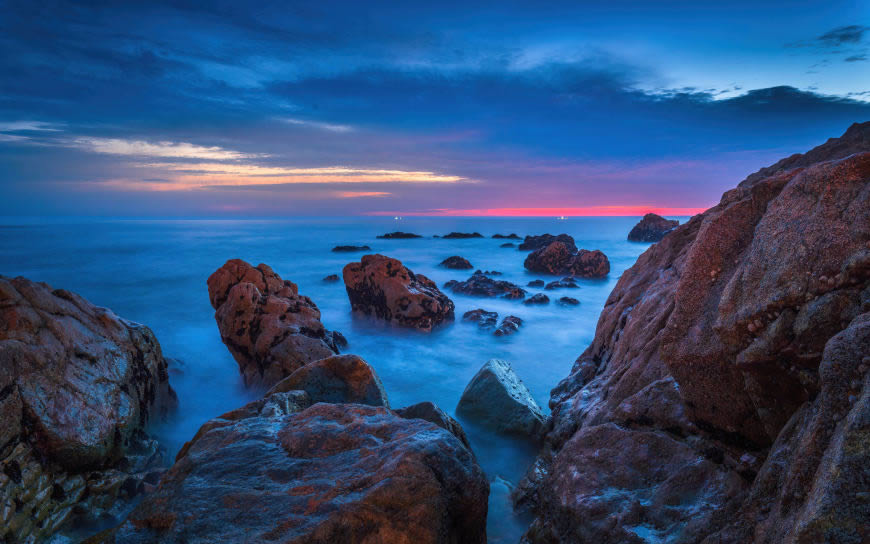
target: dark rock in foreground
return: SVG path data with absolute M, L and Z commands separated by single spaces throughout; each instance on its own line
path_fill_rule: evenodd
M 456 437 L 471 452 L 471 446 L 463 429 L 459 423 L 436 405 L 431 402 L 426 401 L 403 408 L 395 410 L 396 414 L 403 418 L 410 419 L 420 419 L 431 422 L 448 431 Z
M 598 250 L 591 251 L 583 249 L 573 252 L 570 247 L 559 241 L 555 241 L 545 247 L 534 251 L 524 260 L 524 267 L 533 272 L 556 275 L 565 274 L 585 278 L 601 278 L 607 276 L 610 270 L 610 264 L 605 254 Z
M 524 321 L 519 317 L 510 315 L 504 318 L 502 322 L 494 332 L 495 336 L 506 336 L 511 335 L 518 331 Z
M 627 240 L 637 242 L 655 242 L 659 241 L 669 232 L 679 225 L 679 221 L 673 220 L 668 220 L 654 213 L 648 213 L 643 217 L 639 223 L 634 226 L 628 235 Z
M 452 232 L 442 237 L 444 239 L 463 239 L 480 238 L 484 238 L 479 232 L 470 233 Z
M 510 235 L 496 234 L 492 235 L 493 240 L 494 239 L 506 239 L 517 240 L 521 239 L 521 237 L 514 233 L 508 234 Z
M 341 279 L 340 278 L 337 274 L 332 274 L 325 276 L 322 280 L 323 282 L 330 283 L 337 282 Z
M 372 249 L 367 245 L 363 245 L 359 246 L 353 245 L 341 245 L 333 247 L 332 252 L 350 252 L 369 251 Z
M 537 293 L 522 302 L 527 305 L 533 305 L 548 304 L 550 300 L 548 296 L 542 293 Z
M 439 266 L 445 267 L 449 269 L 472 269 L 473 265 L 466 259 L 460 256 L 451 256 L 441 262 Z
M 520 299 L 524 298 L 526 293 L 523 289 L 516 285 L 507 281 L 499 280 L 495 280 L 485 275 L 482 272 L 478 271 L 467 280 L 462 282 L 454 281 L 447 282 L 444 286 L 449 288 L 454 292 L 473 296 L 492 297 L 496 297 L 500 296 L 510 299 Z
M 343 337 L 326 329 L 320 321 L 320 311 L 311 299 L 299 294 L 296 284 L 283 279 L 264 263 L 255 267 L 241 260 L 236 259 L 229 261 L 208 278 L 208 291 L 222 339 L 239 365 L 246 384 L 250 386 L 270 386 L 291 374 L 303 365 L 338 353 Z
M 175 407 L 176 397 L 168 383 L 167 363 L 156 338 L 148 327 L 127 321 L 71 292 L 21 278 L 0 277 L 0 521 L 0 540 L 7 542 L 44 542 L 62 526 L 81 514 L 92 519 L 115 514 L 131 499 L 142 491 L 163 458 L 156 444 L 145 432 L 146 424 Z
M 546 247 L 552 243 L 557 241 L 563 243 L 571 253 L 576 253 L 577 249 L 573 237 L 566 234 L 561 234 L 556 236 L 547 234 L 536 236 L 526 236 L 523 243 L 520 243 L 519 250 L 536 250 Z
M 398 326 L 414 328 L 428 333 L 437 325 L 454 319 L 454 303 L 437 288 L 436 284 L 421 274 L 416 274 L 402 265 L 401 261 L 377 254 L 363 256 L 360 262 L 349 263 L 343 270 L 344 282 L 353 311 L 379 319 Z
M 479 327 L 485 329 L 495 328 L 497 324 L 498 314 L 497 312 L 490 312 L 483 309 L 474 309 L 463 314 L 463 320 L 468 321 L 477 322 Z
M 381 235 L 377 236 L 378 239 L 409 239 L 422 238 L 422 236 L 417 234 L 398 231 L 394 232 Z
M 545 419 L 542 412 L 528 390 L 506 361 L 491 358 L 472 379 L 465 389 L 457 407 L 457 413 L 477 422 L 498 432 L 537 436 Z

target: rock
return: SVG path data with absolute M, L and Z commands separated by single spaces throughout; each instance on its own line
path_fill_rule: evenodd
M 480 238 L 484 238 L 479 232 L 470 233 L 452 232 L 442 237 L 444 239 L 463 239 Z
M 523 301 L 527 305 L 531 305 L 548 304 L 549 302 L 549 297 L 542 293 L 538 293 Z
M 492 235 L 493 240 L 494 239 L 506 239 L 517 240 L 522 239 L 517 234 L 513 233 L 509 234 L 510 235 L 496 234 Z
M 328 283 L 336 282 L 340 279 L 338 275 L 336 274 L 332 274 L 325 276 L 322 281 Z
M 497 322 L 498 316 L 497 312 L 491 312 L 481 309 L 475 309 L 467 312 L 463 314 L 463 320 L 468 321 L 477 322 L 479 327 L 483 329 L 495 328 Z
M 7 542 L 47 542 L 52 534 L 81 514 L 96 517 L 113 514 L 143 490 L 143 478 L 161 464 L 162 454 L 156 443 L 145 433 L 147 423 L 159 419 L 176 405 L 176 397 L 168 382 L 168 366 L 156 337 L 148 327 L 125 320 L 71 292 L 21 278 L 0 277 L 0 521 L 0 540 Z
M 488 276 L 499 276 L 503 275 L 502 272 L 493 270 L 489 270 L 483 271 L 479 269 L 477 270 L 476 270 L 474 274 L 480 274 Z
M 548 274 L 566 274 L 586 278 L 599 278 L 604 277 L 609 273 L 610 264 L 605 254 L 599 250 L 591 251 L 583 249 L 572 252 L 571 248 L 562 242 L 556 241 L 543 248 L 535 250 L 528 255 L 524 263 L 525 268 L 533 272 Z
M 629 241 L 640 242 L 658 242 L 669 232 L 679 225 L 679 221 L 673 220 L 668 220 L 654 213 L 648 213 L 633 227 L 627 237 Z
M 416 274 L 402 265 L 401 261 L 377 254 L 363 256 L 361 262 L 347 264 L 343 271 L 344 281 L 353 311 L 382 320 L 397 326 L 413 328 L 429 333 L 437 325 L 454 319 L 454 303 L 438 289 L 434 282 L 421 274 Z
M 494 332 L 495 336 L 506 336 L 511 335 L 519 330 L 523 323 L 522 319 L 516 316 L 511 315 L 504 318 L 502 322 Z
M 254 267 L 238 258 L 229 261 L 208 278 L 208 289 L 221 337 L 238 364 L 246 385 L 260 387 L 273 385 L 306 364 L 338 353 L 343 337 L 326 329 L 320 321 L 321 314 L 314 302 L 299 293 L 296 284 L 283 279 L 264 263 Z
M 465 388 L 457 407 L 457 413 L 487 427 L 499 432 L 525 435 L 535 437 L 540 431 L 546 418 L 526 387 L 515 373 L 508 362 L 497 359 L 491 359 L 482 367 Z
M 508 243 L 504 243 L 499 246 L 501 248 L 512 248 L 517 246 L 513 243 L 507 242 Z
M 719 204 L 677 227 L 641 255 L 634 266 L 624 272 L 604 306 L 592 343 L 550 395 L 551 420 L 544 447 L 520 499 L 537 513 L 525 539 L 532 543 L 663 541 L 716 543 L 747 542 L 861 542 L 868 539 L 868 512 L 856 499 L 857 487 L 867 480 L 868 381 L 859 368 L 866 353 L 870 284 L 870 123 L 852 125 L 844 136 L 760 170 L 723 195 Z
M 579 305 L 580 303 L 578 299 L 566 296 L 564 297 L 559 298 L 559 303 L 563 305 Z
M 452 256 L 447 258 L 440 263 L 440 266 L 450 269 L 472 269 L 473 265 L 467 260 L 460 256 Z
M 201 542 L 355 542 L 484 543 L 488 484 L 471 451 L 450 432 L 427 420 L 404 418 L 385 408 L 353 404 L 316 404 L 301 411 L 288 402 L 289 411 L 253 409 L 207 423 L 162 479 L 156 491 L 144 499 L 119 527 L 100 535 L 95 542 L 115 543 L 186 542 L 192 537 Z
M 544 248 L 557 241 L 563 243 L 571 253 L 576 253 L 577 249 L 573 237 L 566 234 L 561 234 L 556 236 L 548 234 L 536 236 L 526 236 L 523 243 L 520 244 L 519 249 L 522 250 L 535 250 Z
M 538 279 L 537 280 L 533 280 L 528 282 L 527 286 L 532 287 L 544 287 L 546 283 L 542 280 Z
M 332 252 L 350 252 L 369 251 L 372 249 L 367 245 L 363 245 L 359 246 L 355 245 L 341 245 L 333 247 Z
M 409 239 L 422 238 L 422 236 L 417 234 L 398 231 L 394 232 L 381 235 L 376 236 L 379 239 Z
M 403 408 L 395 410 L 396 414 L 403 418 L 410 419 L 420 419 L 431 422 L 448 431 L 456 437 L 471 452 L 471 446 L 463 429 L 459 423 L 436 405 L 431 402 L 425 401 Z
M 565 288 L 579 288 L 579 285 L 575 281 L 574 277 L 567 277 L 559 280 L 553 281 L 546 284 L 545 289 L 550 290 Z
M 386 393 L 381 382 L 370 365 L 356 355 L 338 355 L 313 362 L 300 368 L 288 377 L 276 384 L 266 395 L 297 390 L 305 392 L 312 403 L 350 403 L 389 407 Z
M 444 285 L 450 288 L 454 292 L 473 296 L 492 297 L 501 296 L 508 299 L 520 299 L 524 298 L 526 293 L 523 289 L 516 285 L 507 281 L 499 280 L 494 280 L 477 270 L 468 280 L 461 282 L 452 281 Z

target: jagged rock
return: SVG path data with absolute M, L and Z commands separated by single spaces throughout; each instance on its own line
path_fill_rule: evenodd
M 417 234 L 398 231 L 394 232 L 381 235 L 376 236 L 379 239 L 407 239 L 422 238 L 422 236 Z
M 535 437 L 540 431 L 544 422 L 544 415 L 526 387 L 513 370 L 508 362 L 497 359 L 491 359 L 482 367 L 465 388 L 457 407 L 457 413 L 499 432 L 518 434 Z
M 92 516 L 111 515 L 144 489 L 144 479 L 159 466 L 163 454 L 145 432 L 146 424 L 175 407 L 176 397 L 168 382 L 167 364 L 157 340 L 148 327 L 122 319 L 108 309 L 94 306 L 79 295 L 20 277 L 14 279 L 0 276 L 0 468 L 0 539 L 7 542 L 42 542 L 78 515 Z
M 312 404 L 320 402 L 333 403 L 350 403 L 389 407 L 386 393 L 382 384 L 372 368 L 366 361 L 355 355 L 339 355 L 313 362 L 300 368 L 288 377 L 277 383 L 266 396 L 276 393 L 298 390 L 306 393 Z
M 508 242 L 506 243 L 504 243 L 499 246 L 501 248 L 511 248 L 516 247 L 516 244 Z
M 525 297 L 526 291 L 511 282 L 500 280 L 495 280 L 487 276 L 480 271 L 476 271 L 467 281 L 460 282 L 453 280 L 444 285 L 457 293 L 475 296 L 492 297 L 496 297 L 501 296 L 508 299 L 521 299 Z
M 525 268 L 533 272 L 548 274 L 570 274 L 574 276 L 586 278 L 599 278 L 604 277 L 610 272 L 610 262 L 604 253 L 598 250 L 591 251 L 583 249 L 573 252 L 570 247 L 559 241 L 555 241 L 545 247 L 535 250 L 528 255 L 524 263 Z
M 523 301 L 525 305 L 531 305 L 548 304 L 550 300 L 548 296 L 542 293 L 538 293 Z
M 521 239 L 521 237 L 514 233 L 508 234 L 510 235 L 496 234 L 492 235 L 493 240 L 494 239 L 506 239 L 517 240 Z
M 559 280 L 553 281 L 546 284 L 545 289 L 550 290 L 558 289 L 563 288 L 580 288 L 573 277 L 567 277 Z
M 341 245 L 333 247 L 332 252 L 350 252 L 369 251 L 372 249 L 367 245 L 363 245 L 359 246 L 355 245 Z
M 454 319 L 454 303 L 437 288 L 436 284 L 421 274 L 416 274 L 402 265 L 400 261 L 378 254 L 364 256 L 360 262 L 347 264 L 343 271 L 344 281 L 353 311 L 376 318 L 398 326 L 414 328 L 428 333 L 437 325 Z
M 563 305 L 578 305 L 581 303 L 575 298 L 566 296 L 564 297 L 559 298 L 559 303 Z
M 119 543 L 185 542 L 192 537 L 201 542 L 355 542 L 484 543 L 488 484 L 471 451 L 450 432 L 424 419 L 405 419 L 385 408 L 353 404 L 316 404 L 302 410 L 294 402 L 280 402 L 285 409 L 246 408 L 206 424 L 162 479 L 156 491 L 143 500 L 120 527 L 101 534 L 91 542 Z
M 637 242 L 658 242 L 669 232 L 679 225 L 679 221 L 675 220 L 668 220 L 654 213 L 649 213 L 644 215 L 640 222 L 634 226 L 628 235 L 627 240 Z
M 470 233 L 452 232 L 442 237 L 444 239 L 463 239 L 480 238 L 484 238 L 479 232 Z
M 795 155 L 748 177 L 716 206 L 680 225 L 641 255 L 635 265 L 623 273 L 605 305 L 592 343 L 576 362 L 569 376 L 550 392 L 551 422 L 544 449 L 522 495 L 538 515 L 525 538 L 533 543 L 660 541 L 664 542 L 757 543 L 861 542 L 867 539 L 867 510 L 856 489 L 867 476 L 868 366 L 858 354 L 867 353 L 867 316 L 870 298 L 870 123 L 863 123 L 803 155 Z
M 557 241 L 563 243 L 571 253 L 576 253 L 577 249 L 573 237 L 566 234 L 561 234 L 556 236 L 547 234 L 536 236 L 526 236 L 523 243 L 520 243 L 519 250 L 535 250 L 544 248 Z
M 340 277 L 336 274 L 331 274 L 326 276 L 325 276 L 322 281 L 327 283 L 331 283 L 336 282 L 340 280 Z
M 540 279 L 536 279 L 538 280 L 533 280 L 528 282 L 527 286 L 532 287 L 543 287 L 545 286 L 545 282 Z
M 450 269 L 472 269 L 473 265 L 469 261 L 464 258 L 460 256 L 451 256 L 441 262 L 440 266 Z
M 215 318 L 223 341 L 239 365 L 247 386 L 270 386 L 291 374 L 305 364 L 336 354 L 344 339 L 338 334 L 326 329 L 320 321 L 320 311 L 311 299 L 299 294 L 296 284 L 283 279 L 264 263 L 254 267 L 238 258 L 229 261 L 208 278 L 209 297 L 215 310 Z
M 481 309 L 474 309 L 463 314 L 463 320 L 468 321 L 477 322 L 479 327 L 483 329 L 495 328 L 497 324 L 498 314 L 497 312 L 491 312 Z
M 447 430 L 458 439 L 471 451 L 471 446 L 463 429 L 459 423 L 436 405 L 431 402 L 425 401 L 403 408 L 395 410 L 396 414 L 403 418 L 410 419 L 420 419 L 428 421 L 437 425 L 442 428 Z
M 506 336 L 511 335 L 519 330 L 523 323 L 522 319 L 516 316 L 511 315 L 504 318 L 502 322 L 494 332 L 495 336 Z

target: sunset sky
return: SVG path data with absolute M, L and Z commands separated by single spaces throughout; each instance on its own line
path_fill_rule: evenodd
M 870 120 L 870 1 L 733 2 L 358 2 L 268 3 L 144 2 L 0 2 L 0 215 L 212 217 L 318 215 L 636 215 L 652 209 L 668 215 L 690 215 L 717 202 L 720 194 L 760 167 L 842 134 L 851 123 Z

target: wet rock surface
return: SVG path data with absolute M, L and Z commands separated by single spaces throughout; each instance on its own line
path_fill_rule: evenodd
M 480 271 L 476 271 L 469 279 L 461 282 L 454 280 L 446 283 L 445 287 L 449 288 L 454 292 L 473 296 L 488 297 L 503 297 L 509 299 L 521 299 L 525 297 L 526 291 L 517 285 L 507 281 L 501 280 L 495 280 L 489 277 Z
M 432 402 L 425 401 L 407 407 L 395 410 L 396 414 L 403 418 L 410 419 L 420 419 L 431 422 L 448 431 L 452 434 L 471 452 L 471 447 L 466 435 L 461 425 L 454 419 Z
M 368 363 L 356 355 L 349 354 L 330 357 L 305 365 L 277 384 L 267 393 L 267 397 L 273 394 L 291 391 L 304 391 L 311 404 L 320 402 L 333 403 L 350 403 L 389 407 L 386 393 L 382 384 L 372 368 Z
M 466 321 L 476 322 L 481 329 L 492 329 L 496 327 L 499 313 L 487 311 L 483 309 L 476 309 L 463 313 L 463 320 Z
M 842 138 L 831 140 L 804 155 L 795 155 L 746 178 L 738 187 L 725 193 L 718 205 L 679 226 L 640 256 L 636 264 L 621 276 L 600 317 L 593 342 L 575 363 L 570 375 L 551 391 L 552 415 L 543 452 L 515 498 L 538 514 L 526 536 L 529 542 L 649 542 L 760 543 L 859 542 L 867 540 L 867 508 L 856 488 L 867 483 L 868 365 L 865 360 L 870 287 L 870 123 L 852 126 Z
M 339 245 L 332 248 L 332 252 L 352 252 L 369 251 L 372 249 L 367 245 Z
M 533 305 L 548 304 L 550 300 L 548 296 L 542 293 L 538 293 L 524 300 L 523 304 L 529 305 Z
M 440 324 L 454 319 L 454 303 L 437 288 L 436 284 L 421 274 L 416 274 L 402 265 L 400 261 L 381 255 L 365 255 L 360 262 L 349 263 L 343 270 L 344 282 L 353 311 L 402 327 L 406 327 L 428 332 Z
M 654 213 L 648 213 L 635 225 L 629 233 L 627 239 L 636 242 L 655 242 L 659 241 L 669 232 L 679 225 L 679 221 L 666 219 Z
M 236 259 L 229 261 L 208 278 L 208 291 L 222 339 L 239 365 L 247 386 L 270 386 L 291 374 L 305 364 L 336 354 L 344 341 L 340 334 L 326 329 L 320 321 L 320 311 L 311 299 L 299 293 L 296 284 L 283 279 L 264 263 L 254 267 L 244 261 Z
M 524 240 L 519 246 L 519 250 L 535 250 L 544 248 L 556 241 L 560 242 L 566 246 L 571 253 L 576 253 L 577 250 L 574 239 L 570 235 L 564 234 L 557 235 L 543 234 L 544 235 L 532 236 L 526 236 Z
M 0 277 L 0 481 L 0 538 L 7 542 L 44 542 L 61 527 L 73 520 L 87 522 L 96 517 L 117 515 L 158 473 L 163 454 L 145 431 L 146 424 L 175 408 L 176 399 L 168 381 L 167 363 L 153 334 L 146 326 L 125 320 L 71 292 L 27 279 Z
M 458 414 L 499 432 L 529 436 L 536 436 L 544 423 L 544 415 L 526 387 L 513 370 L 508 362 L 497 359 L 491 359 L 479 370 L 466 387 L 457 407 Z
M 601 278 L 607 276 L 610 270 L 610 262 L 604 253 L 598 250 L 591 251 L 583 249 L 572 251 L 571 247 L 560 241 L 554 241 L 545 247 L 535 250 L 527 256 L 524 262 L 525 268 L 533 272 L 552 275 L 567 274 L 583 278 Z
M 440 264 L 440 266 L 450 269 L 458 269 L 462 270 L 467 269 L 472 269 L 473 265 L 466 259 L 460 256 L 452 256 L 443 260 Z
M 422 236 L 417 234 L 398 231 L 394 232 L 381 235 L 376 236 L 379 239 L 409 239 L 422 238 Z
M 510 315 L 504 318 L 501 323 L 493 333 L 497 336 L 508 336 L 518 332 L 520 328 L 523 324 L 523 320 L 519 317 Z

